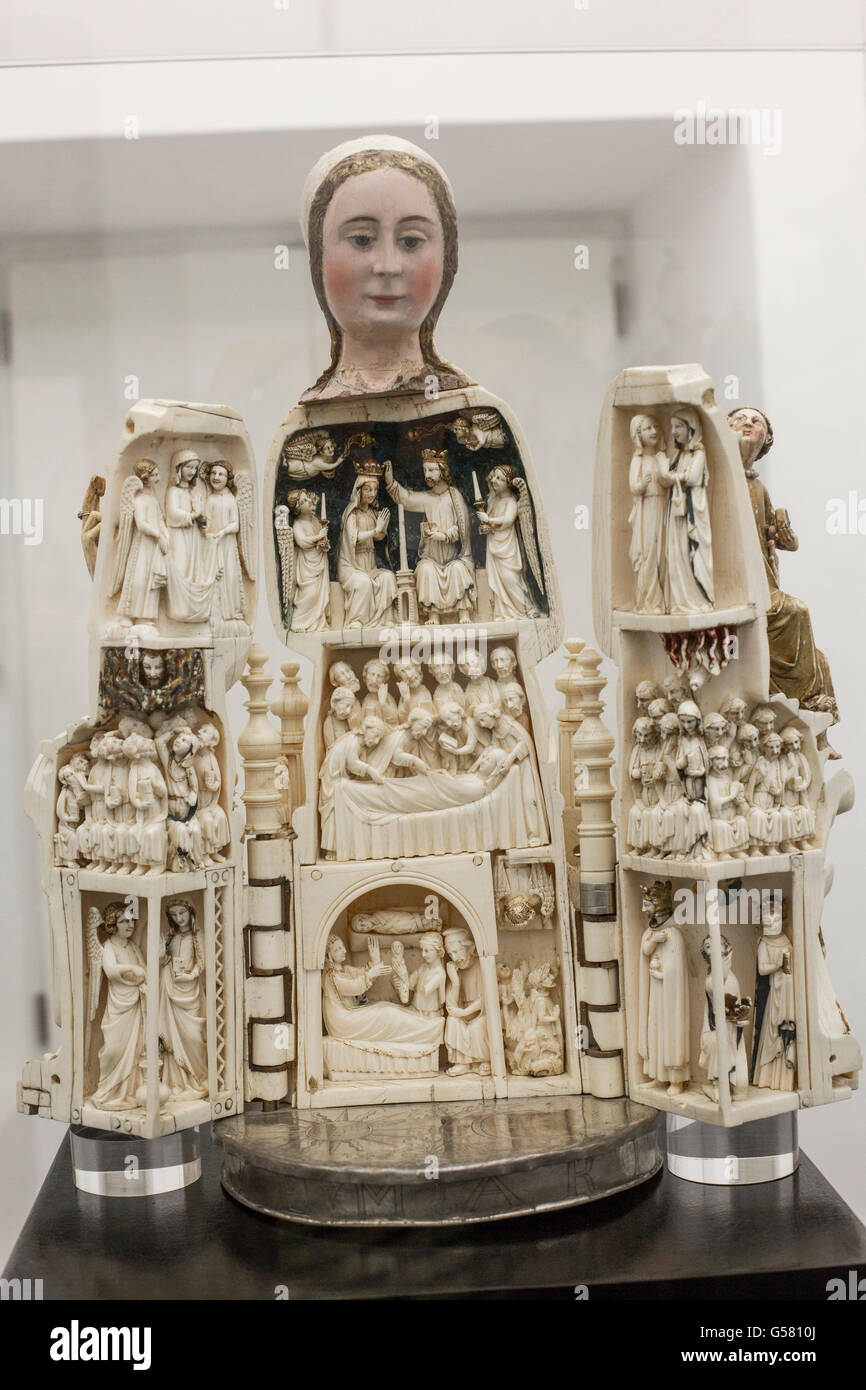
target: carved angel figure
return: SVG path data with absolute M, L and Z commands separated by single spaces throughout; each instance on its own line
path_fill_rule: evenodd
M 292 630 L 296 632 L 318 631 L 326 627 L 329 619 L 330 585 L 327 554 L 330 548 L 327 523 L 316 518 L 316 496 L 307 490 L 293 490 L 288 496 L 286 505 L 275 508 L 275 535 L 280 556 L 283 605 Z
M 537 617 L 538 612 L 524 577 L 524 564 L 528 565 L 539 588 L 543 592 L 543 578 L 535 537 L 531 499 L 526 482 L 509 465 L 499 465 L 488 474 L 489 493 L 485 510 L 478 511 L 482 533 L 487 535 L 486 569 L 493 606 L 493 620 Z
M 473 452 L 485 448 L 501 448 L 505 446 L 506 440 L 501 418 L 496 410 L 488 408 L 479 408 L 459 415 L 449 427 L 459 443 Z
M 209 491 L 204 508 L 205 540 L 213 548 L 215 564 L 215 586 L 211 616 L 225 623 L 245 622 L 245 602 L 242 569 L 253 583 L 256 576 L 256 537 L 254 517 L 254 491 L 252 478 L 247 471 L 235 471 L 226 460 L 215 460 L 205 465 L 204 472 Z
M 338 455 L 335 442 L 326 429 L 315 429 L 297 434 L 285 442 L 282 458 L 290 478 L 301 480 L 313 479 L 323 473 L 330 478 L 346 456 L 349 441 L 342 452 Z
M 167 583 L 168 533 L 155 492 L 160 477 L 158 465 L 151 459 L 142 459 L 135 464 L 132 474 L 123 485 L 120 502 L 120 517 L 110 595 L 120 593 L 118 615 L 134 622 L 154 623 L 157 617 L 161 590 Z
M 143 954 L 133 939 L 137 923 L 133 900 L 110 902 L 101 913 L 96 905 L 87 909 L 85 931 L 89 970 L 88 1021 L 93 1024 L 98 1014 L 103 976 L 107 982 L 107 993 L 99 1024 L 103 1040 L 98 1056 L 99 1076 L 96 1089 L 90 1098 L 93 1105 L 102 1110 L 132 1109 L 140 1105 L 135 1094 L 146 1080 L 142 1063 L 146 1040 L 145 1029 L 146 969 Z M 103 945 L 99 936 L 100 928 L 107 938 Z

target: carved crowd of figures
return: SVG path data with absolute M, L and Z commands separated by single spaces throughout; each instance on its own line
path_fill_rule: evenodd
M 103 910 L 90 906 L 84 923 L 89 970 L 88 1022 L 99 1026 L 102 1040 L 98 1055 L 98 1079 L 89 1100 L 100 1110 L 138 1109 L 145 1104 L 147 1083 L 146 1020 L 148 1006 L 157 1008 L 159 1019 L 159 1091 L 161 1100 L 194 1100 L 208 1096 L 206 1030 L 204 939 L 193 903 L 177 899 L 166 905 L 161 955 L 158 1000 L 148 1000 L 146 985 L 146 961 L 136 938 L 138 923 L 135 898 L 107 904 Z
M 367 457 L 354 461 L 355 483 L 340 519 L 336 575 L 343 593 L 342 628 L 362 628 L 394 622 L 398 589 L 397 574 L 408 576 L 424 622 L 434 624 L 453 619 L 469 624 L 478 614 L 470 505 L 452 479 L 446 449 L 423 448 L 420 453 L 425 490 L 409 489 L 396 479 L 392 464 Z M 499 464 L 488 469 L 486 501 L 473 471 L 474 507 L 480 532 L 486 539 L 486 570 L 494 621 L 536 617 L 539 613 L 526 579 L 530 572 L 539 592 L 545 592 L 537 544 L 532 502 L 525 479 L 510 465 Z M 274 511 L 274 533 L 280 561 L 282 599 L 294 632 L 320 631 L 330 625 L 330 526 L 326 514 L 326 498 L 299 486 Z M 368 436 L 352 436 L 341 453 L 326 430 L 313 430 L 289 442 L 282 456 L 290 478 L 330 477 L 347 455 L 350 442 L 374 443 Z M 490 410 L 470 412 L 450 426 L 457 439 L 468 449 L 501 448 L 505 441 L 498 414 Z M 422 515 L 420 543 L 413 571 L 409 569 L 406 547 L 405 512 Z M 391 511 L 379 501 L 382 481 L 399 514 L 399 556 L 392 557 L 386 549 Z
M 777 710 L 766 704 L 756 706 L 746 720 L 746 703 L 735 695 L 725 701 L 720 711 L 703 715 L 684 684 L 675 680 L 667 682 L 665 695 L 651 682 L 641 682 L 636 691 L 638 715 L 634 722 L 629 770 L 634 796 L 628 815 L 627 843 L 634 852 L 675 860 L 730 859 L 746 855 L 770 855 L 815 847 L 815 813 L 808 799 L 813 773 L 803 747 L 803 731 L 793 723 L 776 732 Z
M 352 822 L 387 818 L 414 826 L 416 852 L 441 852 L 442 844 L 419 848 L 429 827 L 417 823 L 439 811 L 448 813 L 450 826 L 467 832 L 473 817 L 480 825 L 478 805 L 487 797 L 497 797 L 486 826 L 500 848 L 542 843 L 547 837 L 546 815 L 523 686 L 516 676 L 516 657 L 509 647 L 494 648 L 489 661 L 495 676 L 487 675 L 487 662 L 479 650 L 468 646 L 455 661 L 445 654 L 434 656 L 424 665 L 410 658 L 390 663 L 374 656 L 364 662 L 360 680 L 346 660 L 333 663 L 327 675 L 332 689 L 323 729 L 324 755 L 320 771 L 321 845 L 326 857 L 359 857 L 344 852 L 338 827 L 337 800 L 346 783 L 371 783 L 364 793 L 352 792 Z
M 175 622 L 210 623 L 227 632 L 237 631 L 234 625 L 245 622 L 244 575 L 255 580 L 254 486 L 251 475 L 220 458 L 204 464 L 193 448 L 177 450 L 171 458 L 169 482 L 162 502 L 159 495 L 162 479 L 159 463 L 147 458 L 137 461 L 122 490 L 109 596 L 117 598 L 117 615 L 121 624 L 156 627 L 161 609 Z
M 643 888 L 643 912 L 650 918 L 642 936 L 638 1050 L 647 1080 L 666 1087 L 667 1095 L 680 1095 L 694 1082 L 711 1101 L 718 1102 L 721 1063 L 720 1032 L 724 1031 L 731 1099 L 740 1100 L 747 1096 L 749 1086 L 790 1092 L 796 1084 L 796 1024 L 791 941 L 783 930 L 782 903 L 775 897 L 763 906 L 755 953 L 755 997 L 742 994 L 740 983 L 733 970 L 733 948 L 725 935 L 721 936 L 724 1018 L 717 1018 L 714 1003 L 715 984 L 709 935 L 701 942 L 700 953 L 705 969 L 699 1056 L 693 1061 L 690 1054 L 690 986 L 684 932 L 674 921 L 671 884 L 658 881 Z M 746 1030 L 753 1024 L 751 1059 L 746 1052 Z
M 156 877 L 164 873 L 189 871 L 224 862 L 223 851 L 231 839 L 228 819 L 222 804 L 222 775 L 217 751 L 221 732 L 203 710 L 193 706 L 169 715 L 158 711 L 147 718 L 130 714 L 121 716 L 116 728 L 94 734 L 86 748 L 80 748 L 58 772 L 59 790 L 56 803 L 57 830 L 55 836 L 56 862 L 69 867 L 83 866 L 104 873 Z
M 681 614 L 710 611 L 714 605 L 712 541 L 708 497 L 709 475 L 699 412 L 691 407 L 677 407 L 671 415 L 669 445 L 665 448 L 662 428 L 655 416 L 638 413 L 631 418 L 630 431 L 633 448 L 628 480 L 633 501 L 629 519 L 631 530 L 630 558 L 635 578 L 635 605 L 637 612 Z

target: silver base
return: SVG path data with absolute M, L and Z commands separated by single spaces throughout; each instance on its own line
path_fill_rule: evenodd
M 74 1183 L 79 1190 L 94 1195 L 125 1198 L 152 1196 L 179 1190 L 198 1180 L 201 1175 L 200 1140 L 198 1127 L 155 1139 L 146 1140 L 127 1135 L 72 1125 L 70 1135 Z
M 287 1108 L 265 1113 L 252 1111 L 213 1124 L 213 1137 L 224 1151 L 222 1185 L 230 1197 L 262 1214 L 288 1221 L 327 1226 L 371 1227 L 441 1226 L 493 1221 L 590 1203 L 649 1180 L 663 1164 L 662 1131 L 658 1112 L 624 1099 L 599 1100 L 589 1096 L 550 1096 L 536 1099 L 417 1103 L 300 1111 Z
M 793 1174 L 799 1162 L 797 1111 L 790 1111 L 780 1115 L 726 1128 L 671 1114 L 667 1114 L 667 1168 L 674 1176 L 696 1183 L 725 1186 L 747 1185 L 775 1181 Z

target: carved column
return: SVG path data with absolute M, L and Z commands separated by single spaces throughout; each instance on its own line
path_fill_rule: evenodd
M 581 681 L 578 657 L 585 644 L 581 638 L 569 638 L 564 643 L 568 654 L 566 669 L 556 678 L 555 686 L 565 697 L 564 706 L 556 713 L 559 730 L 559 765 L 558 784 L 564 803 L 563 819 L 566 859 L 570 871 L 577 869 L 578 837 L 580 810 L 575 798 L 575 763 L 573 751 L 573 740 L 581 721 L 580 699 Z
M 611 812 L 614 792 L 610 774 L 614 741 L 601 716 L 605 706 L 600 697 L 607 680 L 600 674 L 601 657 L 593 648 L 582 645 L 576 655 L 577 713 L 580 721 L 572 743 L 572 759 L 586 771 L 574 794 L 580 811 L 577 832 L 579 851 L 579 896 L 576 908 L 580 1005 L 585 1085 L 595 1096 L 611 1097 L 625 1094 L 623 1049 L 624 1037 L 620 983 L 621 938 L 616 899 L 616 853 L 615 830 Z
M 294 946 L 291 913 L 292 845 L 284 824 L 283 794 L 277 789 L 276 776 L 282 753 L 281 738 L 269 717 L 266 695 L 273 679 L 263 670 L 267 656 L 261 647 L 253 644 L 248 655 L 248 671 L 241 679 L 248 692 L 249 720 L 237 742 L 243 766 L 248 878 L 246 924 L 244 928 L 245 1100 L 260 1099 L 267 1105 L 291 1098 L 295 1036 L 293 997 Z
M 283 825 L 290 830 L 293 810 L 305 803 L 305 783 L 303 763 L 304 720 L 308 709 L 308 700 L 300 689 L 299 664 L 290 660 L 282 663 L 282 689 L 280 695 L 270 704 L 270 710 L 280 721 L 281 761 L 285 769 L 283 780 L 282 811 Z

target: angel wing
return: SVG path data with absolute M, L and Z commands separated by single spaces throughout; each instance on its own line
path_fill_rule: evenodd
M 517 494 L 518 523 L 525 553 L 531 570 L 540 591 L 545 593 L 541 564 L 535 537 L 532 504 L 527 484 L 523 478 L 515 477 L 512 483 Z
M 287 507 L 279 506 L 275 509 L 274 533 L 280 559 L 281 591 L 284 612 L 288 613 L 291 606 L 294 586 L 294 568 L 295 568 L 293 531 Z
M 472 425 L 483 430 L 501 432 L 502 426 L 501 417 L 495 409 L 485 408 L 476 408 L 469 416 L 465 417 Z
M 294 479 L 309 479 L 317 476 L 321 472 L 331 472 L 338 465 L 335 457 L 333 468 L 326 467 L 321 457 L 323 450 L 331 440 L 327 430 L 319 429 L 302 431 L 285 442 L 282 452 L 282 461 L 290 477 Z
M 103 948 L 98 937 L 98 930 L 104 923 L 98 907 L 92 906 L 87 910 L 85 922 L 85 939 L 89 967 L 88 1008 L 88 1020 L 93 1022 L 98 1006 L 100 989 L 102 981 L 102 970 Z
M 239 514 L 238 546 L 244 569 L 252 583 L 256 578 L 256 534 L 254 516 L 254 488 L 251 473 L 244 471 L 235 473 L 236 496 Z
M 283 461 L 288 465 L 290 461 L 300 461 L 308 464 L 316 457 L 320 443 L 321 431 L 304 431 L 287 440 L 283 447 Z M 292 469 L 288 468 L 290 475 L 292 474 Z
M 143 487 L 142 481 L 133 474 L 125 482 L 121 491 L 119 528 L 111 590 L 109 596 L 113 597 L 122 587 L 135 529 L 134 512 L 134 501 Z

